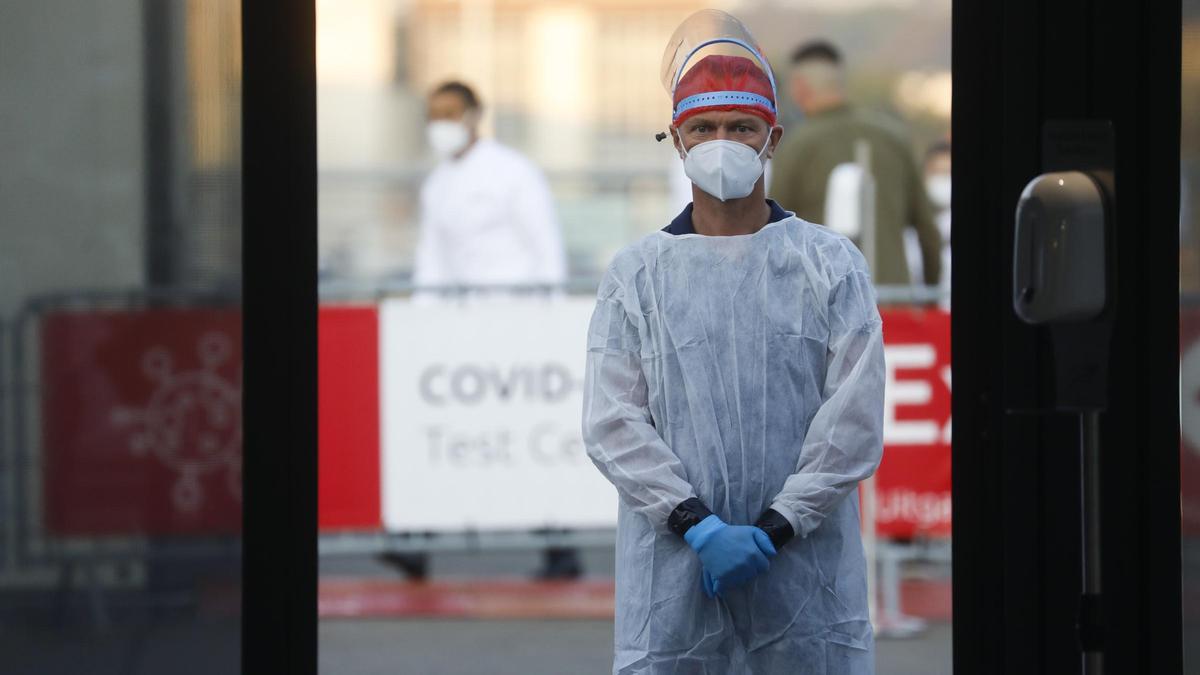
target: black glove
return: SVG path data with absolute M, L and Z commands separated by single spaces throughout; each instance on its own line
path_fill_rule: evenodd
M 682 502 L 673 510 L 668 519 L 668 529 L 677 534 L 683 536 L 692 527 L 713 514 L 698 498 L 694 497 Z
M 754 524 L 766 533 L 777 550 L 793 538 L 795 534 L 791 524 L 783 515 L 772 509 L 767 509 Z

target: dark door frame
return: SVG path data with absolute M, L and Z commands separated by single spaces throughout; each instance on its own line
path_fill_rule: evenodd
M 1012 0 L 1004 3 L 957 2 L 954 14 L 954 372 L 954 660 L 957 673 L 1071 673 L 1078 669 L 1074 603 L 1078 586 L 1075 472 L 1070 425 L 1052 416 L 1018 416 L 1005 412 L 1013 398 L 1035 389 L 1049 359 L 1044 332 L 1018 324 L 1008 306 L 1012 211 L 1024 182 L 1040 172 L 1040 128 L 1046 119 L 1112 119 L 1116 137 L 1119 275 L 1108 412 L 1104 422 L 1104 560 L 1109 580 L 1104 606 L 1108 672 L 1181 673 L 1178 481 L 1178 161 L 1180 34 L 1179 3 Z M 315 6 L 276 0 L 243 4 L 243 235 L 245 394 L 243 672 L 316 673 L 316 195 Z
M 1115 324 L 1108 367 L 1109 405 L 1101 426 L 1104 472 L 1102 478 L 1105 656 L 1107 673 L 1180 673 L 1182 669 L 1179 501 L 1178 379 L 1178 244 L 1180 75 L 1180 3 L 1131 0 L 1008 0 L 1001 2 L 955 2 L 953 18 L 953 257 L 953 356 L 954 662 L 956 674 L 1010 673 L 1059 675 L 1080 672 L 1076 625 L 1080 588 L 1077 423 L 1066 416 L 1017 414 L 1016 409 L 1045 402 L 1043 383 L 1052 363 L 1046 331 L 1019 324 L 1011 308 L 1012 230 L 1016 200 L 1026 182 L 1041 172 L 1042 124 L 1051 119 L 1103 119 L 1112 121 L 1115 142 L 1118 273 Z
M 244 494 L 242 648 L 243 673 L 314 674 L 317 670 L 317 379 L 317 292 L 315 3 L 278 0 L 242 0 L 243 106 L 243 186 Z

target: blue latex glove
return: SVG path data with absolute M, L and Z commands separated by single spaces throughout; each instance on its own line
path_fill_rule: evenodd
M 708 598 L 712 598 L 716 596 L 716 592 L 715 583 L 711 575 L 708 570 L 702 568 L 702 575 L 701 579 L 702 583 L 702 588 Z
M 769 558 L 777 554 L 766 533 L 754 526 L 728 526 L 715 515 L 710 515 L 687 531 L 683 537 L 697 553 L 703 566 L 702 584 L 706 593 L 711 596 L 745 583 L 769 568 Z

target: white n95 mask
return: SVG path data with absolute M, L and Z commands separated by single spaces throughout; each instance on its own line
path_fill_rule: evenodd
M 689 150 L 684 150 L 684 170 L 689 179 L 705 192 L 722 201 L 744 198 L 752 192 L 764 169 L 761 158 L 770 142 L 770 134 L 762 149 L 756 154 L 752 147 L 739 142 L 728 140 L 714 140 L 700 143 Z
M 428 142 L 435 155 L 440 159 L 448 158 L 462 151 L 468 144 L 470 140 L 470 132 L 466 126 L 460 122 L 444 120 L 435 120 L 428 123 L 426 133 Z

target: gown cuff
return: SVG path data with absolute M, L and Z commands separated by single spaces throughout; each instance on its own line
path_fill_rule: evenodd
M 767 509 L 754 524 L 766 533 L 777 550 L 793 538 L 795 534 L 794 530 L 788 519 L 774 509 Z
M 670 514 L 667 523 L 668 529 L 682 537 L 690 529 L 712 514 L 712 513 L 696 496 L 682 501 Z

